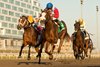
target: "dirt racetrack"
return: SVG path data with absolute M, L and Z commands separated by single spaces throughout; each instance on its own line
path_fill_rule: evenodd
M 12 60 L 0 60 L 0 67 L 100 67 L 100 58 L 91 59 L 93 58 L 89 59 L 81 60 L 70 59 L 62 60 L 42 60 L 41 64 L 38 64 L 38 59 L 32 60 L 24 60 L 20 59 Z

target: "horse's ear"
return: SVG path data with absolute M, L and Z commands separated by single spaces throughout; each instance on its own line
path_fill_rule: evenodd
M 29 16 L 26 16 L 26 18 L 27 20 Z
M 41 12 L 43 12 L 43 9 L 41 9 Z
M 77 20 L 74 21 L 77 22 Z
M 22 16 L 19 17 L 22 18 Z

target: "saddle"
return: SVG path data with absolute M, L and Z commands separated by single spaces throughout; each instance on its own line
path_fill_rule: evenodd
M 58 27 L 58 32 L 59 34 L 62 30 L 66 29 L 65 28 L 64 24 L 60 21 L 59 20 L 55 20 L 55 23 Z

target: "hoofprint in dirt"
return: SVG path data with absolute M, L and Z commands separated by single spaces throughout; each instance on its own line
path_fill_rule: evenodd
M 80 67 L 100 67 L 100 58 L 96 58 L 92 59 L 93 58 L 89 59 L 81 60 L 70 59 L 66 59 L 52 60 L 46 60 L 48 59 L 44 60 L 43 58 L 41 64 L 38 64 L 38 60 L 37 59 L 31 60 L 15 59 L 17 60 L 0 60 L 0 67 L 34 67 L 32 66 L 37 67 L 77 67 L 75 66 Z

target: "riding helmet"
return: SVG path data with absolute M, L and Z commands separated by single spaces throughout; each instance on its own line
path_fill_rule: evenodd
M 47 3 L 46 7 L 47 9 L 51 9 L 53 6 L 53 4 L 49 2 L 50 3 Z

